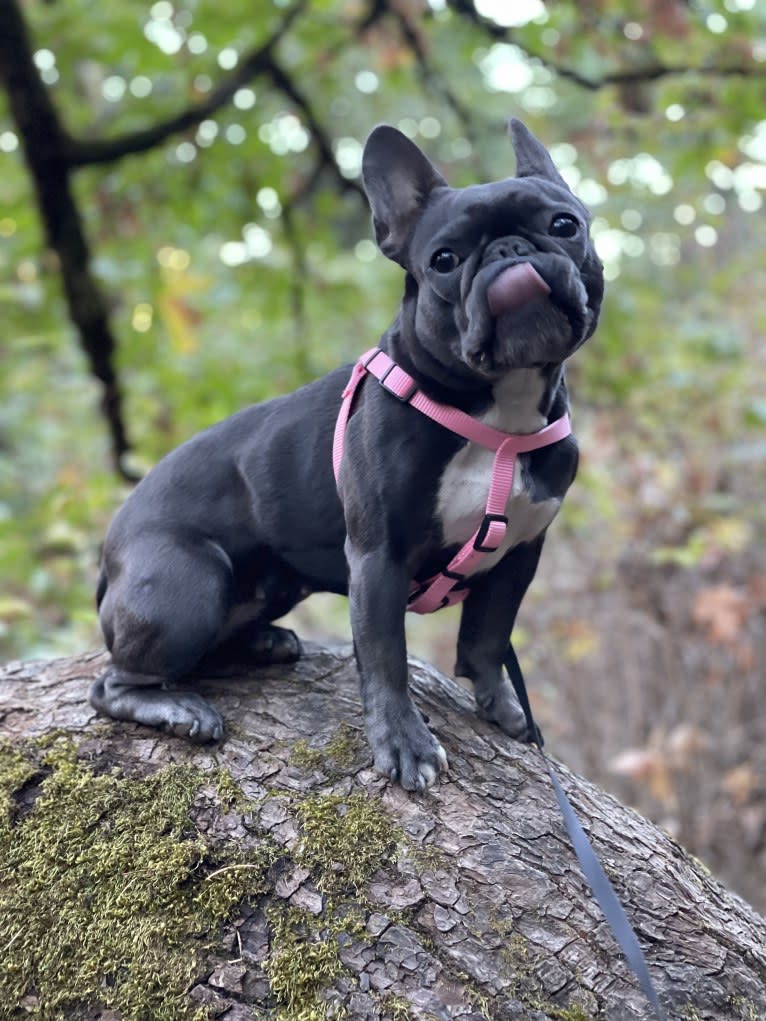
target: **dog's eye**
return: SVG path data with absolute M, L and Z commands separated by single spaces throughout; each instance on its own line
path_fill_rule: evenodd
M 549 234 L 555 237 L 570 238 L 576 235 L 579 229 L 579 223 L 577 219 L 570 214 L 557 214 L 551 222 L 549 229 Z
M 455 269 L 460 263 L 460 257 L 450 249 L 444 248 L 436 251 L 431 260 L 431 266 L 437 273 L 448 273 Z

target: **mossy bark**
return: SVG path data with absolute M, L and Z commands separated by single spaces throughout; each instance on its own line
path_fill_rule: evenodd
M 15 663 L 0 670 L 0 932 L 0 1018 L 179 1019 L 212 1017 L 315 1021 L 329 1018 L 388 1019 L 649 1019 L 650 1013 L 579 873 L 537 751 L 515 744 L 475 717 L 469 695 L 455 683 L 418 663 L 411 668 L 415 695 L 450 757 L 450 774 L 426 797 L 411 796 L 376 774 L 364 739 L 352 656 L 314 648 L 296 665 L 199 685 L 221 708 L 229 730 L 221 745 L 202 748 L 140 727 L 97 719 L 86 702 L 88 684 L 105 662 L 101 653 L 44 663 Z M 766 922 L 656 828 L 562 767 L 562 778 L 637 930 L 669 1017 L 752 1021 L 766 1016 Z

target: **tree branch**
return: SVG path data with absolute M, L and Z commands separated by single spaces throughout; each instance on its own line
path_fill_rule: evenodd
M 548 69 L 560 77 L 571 81 L 583 88 L 592 91 L 598 91 L 609 86 L 638 85 L 655 81 L 668 77 L 697 74 L 709 77 L 739 77 L 766 78 L 766 66 L 755 65 L 733 66 L 654 65 L 647 67 L 609 72 L 595 79 L 587 76 L 572 68 L 562 66 L 530 48 L 520 45 L 516 40 L 515 43 L 529 58 L 537 60 Z
M 309 179 L 313 188 L 323 169 L 330 168 L 335 174 L 342 191 L 352 191 L 364 200 L 364 191 L 359 183 L 340 174 L 328 136 L 308 99 L 274 58 L 273 51 L 295 20 L 305 9 L 308 0 L 299 0 L 290 9 L 271 37 L 261 46 L 247 55 L 233 72 L 218 84 L 203 101 L 195 104 L 175 115 L 148 127 L 116 138 L 88 140 L 66 136 L 64 142 L 67 162 L 71 168 L 111 163 L 129 155 L 139 154 L 160 145 L 173 135 L 187 131 L 211 116 L 228 103 L 239 89 L 260 75 L 267 75 L 276 87 L 285 94 L 302 113 L 319 152 L 320 164 Z M 299 189 L 299 198 L 305 198 L 306 190 Z
M 333 170 L 342 191 L 353 191 L 366 202 L 366 198 L 364 190 L 358 181 L 344 177 L 340 172 L 332 148 L 331 142 L 316 114 L 309 99 L 300 90 L 280 65 L 272 61 L 267 69 L 274 85 L 287 96 L 302 113 L 319 151 L 322 165 Z
M 129 155 L 141 153 L 160 145 L 173 135 L 187 131 L 211 116 L 228 103 L 236 92 L 259 75 L 273 70 L 272 52 L 297 17 L 306 8 L 307 0 L 298 0 L 289 10 L 271 37 L 261 46 L 250 53 L 240 62 L 235 70 L 215 87 L 204 101 L 195 104 L 175 115 L 146 128 L 110 139 L 79 139 L 67 136 L 65 140 L 65 158 L 71 168 L 110 163 Z
M 520 49 L 530 58 L 538 61 L 549 70 L 589 91 L 598 91 L 609 86 L 647 83 L 668 77 L 697 74 L 709 77 L 741 77 L 757 79 L 766 78 L 766 65 L 754 63 L 725 65 L 655 64 L 628 70 L 617 70 L 592 78 L 571 67 L 560 64 L 546 55 L 524 45 L 512 31 L 479 14 L 471 0 L 447 0 L 447 4 L 457 15 L 470 22 L 495 39 L 512 43 Z
M 389 10 L 398 23 L 403 37 L 414 56 L 420 77 L 425 87 L 435 93 L 454 114 L 461 125 L 464 135 L 470 143 L 479 177 L 486 180 L 490 175 L 487 168 L 482 165 L 478 155 L 480 151 L 479 133 L 475 128 L 476 114 L 469 114 L 442 76 L 430 63 L 422 35 L 408 14 L 407 7 L 394 2 L 389 5 Z
M 306 339 L 308 333 L 306 317 L 305 292 L 309 271 L 306 258 L 305 240 L 296 225 L 293 204 L 283 206 L 282 220 L 285 237 L 293 259 L 293 271 L 290 275 L 290 299 L 295 341 L 295 365 L 303 381 L 312 377 L 308 345 Z
M 0 943 L 4 948 L 0 995 L 17 1017 L 32 1002 L 43 1016 L 98 1017 L 166 1016 L 171 995 L 176 1016 L 188 1016 L 201 1004 L 220 1017 L 302 1017 L 515 1019 L 650 1018 L 651 1014 L 584 886 L 540 756 L 476 717 L 472 697 L 453 680 L 414 660 L 409 664 L 413 694 L 449 755 L 450 769 L 431 793 L 416 798 L 376 774 L 362 729 L 354 655 L 309 646 L 296 664 L 259 669 L 256 674 L 196 682 L 221 710 L 230 732 L 214 751 L 137 725 L 98 720 L 85 702 L 88 685 L 108 664 L 106 655 L 0 667 L 0 748 L 6 764 L 0 819 L 0 867 L 15 878 L 0 886 Z M 634 923 L 662 1001 L 670 1017 L 730 1021 L 766 1017 L 766 922 L 657 828 L 563 767 L 556 767 Z M 218 914 L 191 925 L 188 905 L 210 904 L 214 879 Z M 78 961 L 98 951 L 99 966 L 61 969 L 62 947 Z M 98 910 L 83 911 L 78 881 L 96 904 L 116 904 L 105 921 Z M 136 984 L 146 947 L 164 948 L 149 958 L 155 981 Z M 148 774 L 163 807 L 151 813 L 142 781 Z M 158 845 L 174 855 L 167 868 L 157 869 Z M 33 849 L 36 868 L 15 868 Z M 193 967 L 173 967 L 178 954 Z M 143 1011 L 134 1009 L 137 984 Z M 140 923 L 141 940 L 128 938 Z

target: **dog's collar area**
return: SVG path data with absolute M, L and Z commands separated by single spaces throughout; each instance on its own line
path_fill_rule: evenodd
M 493 428 L 455 407 L 441 403 L 430 398 L 418 388 L 417 382 L 380 348 L 373 348 L 360 358 L 355 369 L 361 366 L 360 377 L 354 381 L 354 372 L 349 383 L 356 387 L 366 371 L 374 376 L 388 392 L 403 402 L 410 404 L 422 413 L 444 427 L 468 440 L 495 451 L 510 440 L 514 443 L 517 453 L 524 453 L 549 445 L 570 434 L 572 428 L 567 414 L 537 432 L 529 434 L 512 434 Z
M 529 434 L 510 434 L 489 426 L 457 408 L 435 401 L 422 392 L 414 379 L 381 349 L 373 348 L 362 356 L 355 365 L 343 394 L 335 429 L 332 460 L 336 483 L 339 478 L 346 430 L 357 388 L 367 374 L 372 375 L 388 393 L 417 410 L 450 431 L 495 452 L 492 474 L 484 517 L 475 533 L 450 561 L 446 568 L 425 582 L 412 582 L 407 608 L 418 613 L 428 613 L 463 600 L 467 595 L 466 579 L 481 567 L 484 557 L 497 551 L 504 541 L 508 520 L 505 512 L 512 489 L 518 455 L 551 445 L 571 434 L 571 422 L 566 414 L 537 432 Z

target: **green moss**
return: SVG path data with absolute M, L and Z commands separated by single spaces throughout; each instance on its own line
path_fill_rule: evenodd
M 335 899 L 327 902 L 322 916 L 315 916 L 308 912 L 276 905 L 268 914 L 272 932 L 271 954 L 265 969 L 279 1006 L 278 1021 L 323 1021 L 328 1015 L 328 1005 L 322 995 L 338 976 L 346 971 L 339 958 L 339 937 L 364 938 L 364 920 L 358 907 L 345 899 L 346 895 L 359 896 L 372 875 L 385 859 L 392 860 L 394 851 L 403 834 L 381 807 L 379 800 L 358 792 L 346 796 L 338 794 L 307 796 L 292 806 L 301 828 L 301 836 L 295 850 L 295 861 L 308 869 L 317 888 Z M 340 1019 L 346 1015 L 344 1009 L 333 1005 L 332 1017 Z M 400 1012 L 385 1015 L 403 1020 L 407 1015 Z
M 389 994 L 381 998 L 381 1005 L 383 1012 L 383 1016 L 391 1021 L 411 1021 L 411 1005 L 409 1001 L 402 997 L 395 994 Z
M 520 933 L 512 930 L 513 920 L 506 919 L 499 921 L 495 921 L 492 925 L 492 929 L 500 935 L 507 941 L 500 951 L 500 957 L 507 970 L 514 976 L 517 981 L 528 978 L 532 970 L 528 943 L 525 937 Z
M 566 1006 L 558 1006 L 547 1001 L 541 1000 L 538 994 L 538 981 L 535 975 L 536 962 L 531 952 L 527 939 L 519 932 L 513 930 L 513 919 L 493 919 L 490 927 L 507 941 L 500 952 L 500 957 L 506 970 L 512 977 L 511 994 L 527 1007 L 544 1013 L 558 1021 L 592 1021 L 592 1017 L 579 1002 L 571 1002 Z
M 310 796 L 296 806 L 295 811 L 302 828 L 302 836 L 295 856 L 299 863 L 310 870 L 318 889 L 326 893 L 334 893 L 349 888 L 358 893 L 384 861 L 395 860 L 395 849 L 398 842 L 403 839 L 403 832 L 382 809 L 380 800 L 359 792 L 348 796 L 338 795 Z
M 466 973 L 463 979 L 463 983 L 467 1000 L 486 1021 L 492 1021 L 492 1017 L 490 1013 L 490 1002 L 488 996 L 482 993 L 472 984 L 469 976 Z
M 338 976 L 346 971 L 339 958 L 339 938 L 364 938 L 364 920 L 357 905 L 349 902 L 347 895 L 363 897 L 364 886 L 383 861 L 392 859 L 397 844 L 404 834 L 385 812 L 377 799 L 357 791 L 348 795 L 311 795 L 293 803 L 292 809 L 301 827 L 301 836 L 294 853 L 295 862 L 310 870 L 315 887 L 331 897 L 321 915 L 277 905 L 268 914 L 272 935 L 271 953 L 265 969 L 279 1006 L 278 1021 L 323 1021 L 328 1015 L 328 1005 L 322 995 Z M 342 1019 L 345 1015 L 344 1008 L 333 1005 L 332 1018 Z M 403 1020 L 406 1016 L 400 1012 L 397 1017 Z
M 591 1021 L 591 1016 L 579 1004 L 573 1004 L 565 1008 L 553 1007 L 547 1007 L 546 1009 L 551 1017 L 557 1019 L 557 1021 Z
M 327 1004 L 321 995 L 338 976 L 347 971 L 340 960 L 338 939 L 341 933 L 360 935 L 363 929 L 361 917 L 355 912 L 345 915 L 335 912 L 330 906 L 326 918 L 320 919 L 308 912 L 293 908 L 276 907 L 267 913 L 272 930 L 271 954 L 264 968 L 269 978 L 271 989 L 280 1005 L 276 1021 L 324 1021 L 328 1015 Z M 335 1008 L 332 1017 L 340 1021 L 348 1015 L 345 1008 Z
M 290 755 L 290 763 L 302 769 L 309 770 L 321 769 L 325 763 L 326 759 L 324 749 L 311 747 L 306 739 L 301 739 L 293 745 Z
M 412 862 L 420 877 L 426 872 L 451 871 L 452 865 L 449 855 L 443 850 L 433 844 L 418 844 L 410 843 L 407 847 L 407 859 Z
M 227 808 L 236 808 L 245 809 L 251 807 L 249 801 L 243 793 L 241 788 L 232 777 L 230 772 L 224 768 L 219 768 L 215 775 L 215 788 L 222 805 Z
M 681 1009 L 681 1015 L 688 1021 L 701 1021 L 699 1013 L 690 1005 L 684 1005 Z
M 340 769 L 348 769 L 355 765 L 360 754 L 367 751 L 367 745 L 360 731 L 342 722 L 335 731 L 325 750 L 331 761 Z
M 0 749 L 0 787 L 7 802 L 36 772 L 41 779 L 35 803 L 15 821 L 7 807 L 0 829 L 0 945 L 6 949 L 0 976 L 0 1003 L 16 1006 L 26 997 L 33 1017 L 48 1020 L 68 1018 L 83 1004 L 113 1009 L 127 1018 L 178 1021 L 206 1016 L 188 998 L 187 992 L 199 975 L 202 952 L 213 940 L 216 931 L 244 896 L 264 890 L 266 870 L 275 853 L 265 846 L 249 857 L 237 848 L 213 846 L 194 829 L 189 814 L 193 799 L 210 775 L 186 766 L 169 766 L 146 778 L 95 773 L 77 758 L 73 745 L 59 740 L 42 754 L 40 748 Z
M 6 829 L 10 823 L 15 807 L 15 796 L 39 771 L 38 767 L 20 752 L 6 742 L 0 742 L 0 830 Z
M 359 732 L 345 723 L 341 723 L 328 742 L 319 748 L 310 746 L 306 739 L 299 740 L 293 747 L 290 758 L 291 763 L 303 769 L 345 772 L 355 766 L 360 755 L 367 748 Z
M 731 1010 L 737 1012 L 731 1016 L 746 1021 L 759 1021 L 759 1014 L 758 1009 L 752 1001 L 743 996 L 731 995 L 728 1000 L 728 1004 Z

